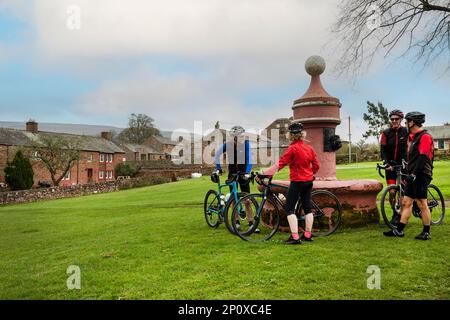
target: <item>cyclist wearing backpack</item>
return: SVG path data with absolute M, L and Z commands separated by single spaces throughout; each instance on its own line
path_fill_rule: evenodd
M 427 189 L 432 179 L 433 171 L 434 147 L 433 139 L 427 131 L 422 129 L 423 124 L 425 121 L 425 114 L 418 112 L 409 112 L 405 117 L 409 133 L 408 142 L 408 154 L 407 158 L 408 164 L 407 170 L 409 175 L 405 189 L 405 195 L 402 200 L 401 218 L 396 228 L 388 232 L 384 232 L 385 236 L 391 237 L 395 236 L 400 237 L 404 236 L 404 229 L 412 212 L 414 199 L 422 213 L 423 232 L 414 238 L 422 241 L 431 239 L 430 235 L 431 215 L 427 201 Z
M 244 127 L 239 126 L 235 126 L 231 128 L 230 133 L 232 140 L 226 142 L 216 151 L 215 156 L 216 170 L 222 175 L 221 160 L 221 155 L 227 152 L 228 160 L 228 179 L 229 179 L 238 172 L 248 174 L 250 174 L 252 169 L 252 157 L 249 139 L 246 139 Z M 237 181 L 242 192 L 250 193 L 250 187 L 249 182 L 245 177 L 241 176 Z M 239 227 L 239 223 L 236 221 L 236 227 Z M 249 225 L 253 224 L 249 221 Z M 255 232 L 259 232 L 258 228 Z
M 285 206 L 287 217 L 291 232 L 291 236 L 286 240 L 286 244 L 300 244 L 301 240 L 312 241 L 312 236 L 311 234 L 313 222 L 313 215 L 311 205 L 311 194 L 313 185 L 314 175 L 319 171 L 319 163 L 315 152 L 312 147 L 308 145 L 303 141 L 306 136 L 302 123 L 294 123 L 289 126 L 289 137 L 292 142 L 284 154 L 275 165 L 261 173 L 263 175 L 272 176 L 288 164 L 290 168 L 290 185 Z M 298 219 L 295 213 L 295 206 L 300 196 L 301 197 L 302 205 L 305 215 L 305 231 L 300 240 L 298 232 Z

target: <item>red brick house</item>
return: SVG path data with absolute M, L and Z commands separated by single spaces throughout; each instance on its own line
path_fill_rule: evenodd
M 177 144 L 178 142 L 172 140 L 165 137 L 156 136 L 152 136 L 144 142 L 144 145 L 152 148 L 158 152 L 166 154 L 165 155 L 166 159 L 171 159 L 171 153 L 173 149 Z
M 0 128 L 0 182 L 5 182 L 4 169 L 8 160 L 12 160 L 19 149 L 21 149 L 28 153 L 31 157 L 34 173 L 34 183 L 36 187 L 40 181 L 46 181 L 51 182 L 50 174 L 42 162 L 38 157 L 38 153 L 31 147 L 33 141 L 38 143 L 42 134 L 51 135 L 60 135 L 67 138 L 76 137 L 81 143 L 81 156 L 80 160 L 76 161 L 64 179 L 60 183 L 61 186 L 67 186 L 81 184 L 86 184 L 92 182 L 102 182 L 115 180 L 115 169 L 117 165 L 125 160 L 125 152 L 111 141 L 112 135 L 110 132 L 103 132 L 101 137 L 73 135 L 61 133 L 39 132 L 37 122 L 27 122 L 26 130 L 20 130 Z

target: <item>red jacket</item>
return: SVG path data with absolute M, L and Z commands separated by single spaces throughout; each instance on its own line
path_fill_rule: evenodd
M 314 174 L 318 173 L 319 167 L 319 163 L 315 152 L 312 147 L 302 141 L 293 141 L 284 154 L 277 163 L 276 165 L 280 170 L 288 164 L 290 168 L 290 181 L 303 181 L 301 182 L 312 181 L 314 178 Z

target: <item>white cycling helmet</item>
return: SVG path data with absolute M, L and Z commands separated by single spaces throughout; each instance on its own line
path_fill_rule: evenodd
M 233 126 L 230 131 L 230 135 L 234 137 L 236 137 L 242 135 L 244 132 L 245 134 L 245 129 L 243 127 L 239 126 Z

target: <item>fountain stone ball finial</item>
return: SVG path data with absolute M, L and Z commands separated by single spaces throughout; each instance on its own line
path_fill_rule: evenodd
M 326 63 L 324 59 L 320 56 L 316 55 L 309 57 L 305 63 L 305 68 L 307 73 L 312 76 L 316 76 L 320 75 L 324 72 L 326 67 Z

